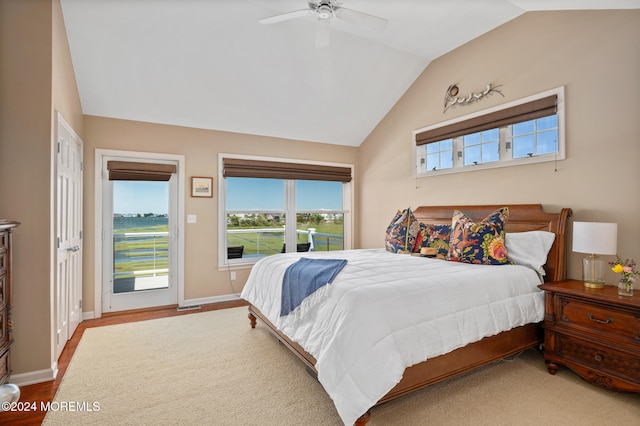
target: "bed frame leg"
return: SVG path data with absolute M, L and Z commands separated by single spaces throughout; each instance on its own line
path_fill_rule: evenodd
M 251 328 L 254 329 L 256 326 L 256 316 L 253 315 L 253 313 L 249 312 L 248 317 L 250 321 Z
M 356 426 L 365 426 L 368 422 L 370 418 L 371 413 L 369 409 L 367 412 L 366 412 L 356 420 L 355 425 Z

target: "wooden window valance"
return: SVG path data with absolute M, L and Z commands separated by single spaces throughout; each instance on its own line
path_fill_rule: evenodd
M 429 130 L 416 134 L 416 145 L 423 145 L 444 140 L 474 133 L 486 130 L 498 128 L 517 123 L 553 115 L 557 113 L 557 95 L 550 96 L 490 113 L 469 119 Z
M 223 158 L 223 177 L 240 177 L 263 178 L 304 180 L 313 180 L 350 182 L 352 178 L 351 173 L 351 168 L 347 167 L 329 166 L 310 164 L 293 163 L 230 158 Z
M 177 173 L 177 168 L 175 164 L 166 164 L 122 161 L 107 161 L 107 167 L 109 174 L 109 180 L 125 180 L 148 181 L 168 181 L 173 173 Z

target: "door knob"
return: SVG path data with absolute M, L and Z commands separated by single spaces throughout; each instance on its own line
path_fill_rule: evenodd
M 76 252 L 80 250 L 80 247 L 77 245 L 73 245 L 75 246 L 70 246 L 66 249 L 67 251 Z

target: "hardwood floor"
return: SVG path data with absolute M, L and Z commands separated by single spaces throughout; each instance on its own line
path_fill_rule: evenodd
M 146 320 L 181 315 L 185 315 L 202 312 L 249 305 L 243 300 L 238 300 L 207 305 L 202 305 L 201 309 L 179 311 L 173 306 L 124 312 L 111 314 L 106 314 L 101 318 L 81 322 L 71 339 L 67 343 L 58 361 L 59 372 L 56 379 L 52 381 L 30 385 L 20 387 L 21 394 L 20 401 L 36 407 L 36 411 L 0 412 L 0 425 L 40 425 L 44 419 L 46 412 L 40 410 L 41 402 L 51 402 L 55 395 L 84 331 L 88 328 Z

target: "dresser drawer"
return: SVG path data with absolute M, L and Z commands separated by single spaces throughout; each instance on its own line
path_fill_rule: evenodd
M 586 329 L 617 336 L 629 338 L 640 346 L 640 316 L 636 315 L 632 312 L 614 308 L 583 300 L 560 296 L 558 299 L 558 314 L 557 318 L 559 325 L 562 325 L 573 328 L 576 326 Z
M 11 309 L 8 305 L 10 301 L 12 292 L 12 273 L 11 268 L 12 252 L 12 235 L 13 229 L 20 223 L 2 220 L 0 223 L 0 386 L 8 381 L 11 371 L 10 354 L 12 342 L 12 330 Z
M 7 302 L 6 300 L 7 288 L 7 278 L 6 274 L 0 274 L 0 309 L 3 309 Z
M 6 344 L 10 344 L 9 340 L 8 325 L 7 308 L 0 309 L 0 349 Z
M 567 360 L 579 363 L 590 367 L 598 371 L 606 372 L 628 379 L 640 385 L 640 353 L 633 355 L 615 351 L 591 342 L 558 334 L 557 336 L 555 353 Z
M 7 251 L 9 243 L 9 233 L 6 231 L 0 231 L 0 252 L 4 252 Z
M 0 356 L 0 383 L 4 383 L 8 381 L 10 373 L 11 373 L 10 368 L 10 351 L 6 349 Z

